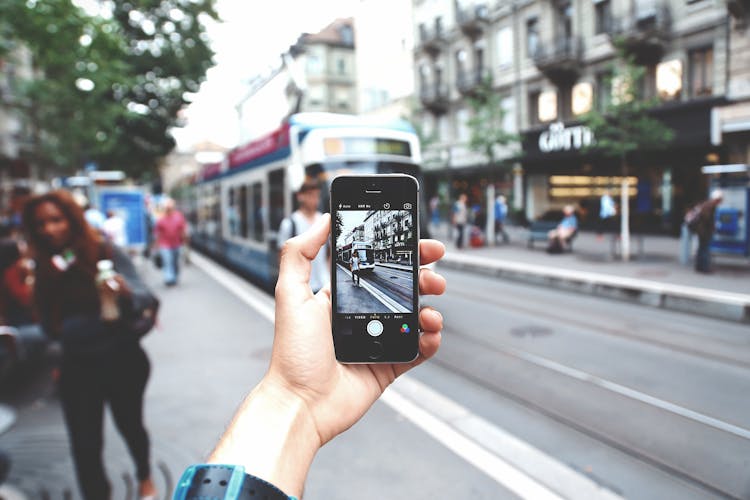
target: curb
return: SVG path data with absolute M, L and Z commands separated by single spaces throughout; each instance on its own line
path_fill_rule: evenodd
M 626 301 L 674 311 L 686 312 L 719 319 L 744 323 L 750 323 L 750 295 L 703 288 L 692 287 L 604 274 L 555 268 L 509 261 L 503 261 L 477 256 L 469 256 L 448 252 L 438 263 L 439 267 L 473 272 L 479 274 L 499 277 L 510 280 Z

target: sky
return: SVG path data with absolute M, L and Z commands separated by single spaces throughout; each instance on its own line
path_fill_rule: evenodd
M 194 144 L 205 140 L 227 147 L 236 146 L 238 133 L 234 106 L 244 93 L 245 83 L 277 62 L 281 53 L 290 47 L 302 32 L 314 33 L 319 31 L 336 18 L 353 16 L 359 0 L 216 0 L 217 10 L 222 21 L 206 27 L 214 48 L 216 65 L 208 71 L 206 80 L 197 94 L 192 97 L 193 103 L 183 112 L 188 126 L 172 130 L 180 150 L 185 150 Z

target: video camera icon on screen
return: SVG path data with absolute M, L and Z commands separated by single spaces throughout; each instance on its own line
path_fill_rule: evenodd
M 404 203 L 403 208 L 406 210 L 411 210 L 412 208 L 412 204 L 410 203 Z

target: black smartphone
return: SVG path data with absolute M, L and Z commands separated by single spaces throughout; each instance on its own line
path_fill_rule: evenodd
M 419 334 L 418 312 L 419 232 L 419 183 L 414 177 L 401 174 L 385 174 L 365 176 L 338 176 L 332 182 L 330 192 L 332 222 L 331 241 L 331 254 L 332 328 L 336 358 L 343 363 L 398 363 L 413 361 L 418 356 Z

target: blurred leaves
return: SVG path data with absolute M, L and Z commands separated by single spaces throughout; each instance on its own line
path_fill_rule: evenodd
M 98 13 L 87 12 L 70 0 L 2 0 L 0 4 L 0 58 L 11 57 L 13 48 L 22 45 L 31 51 L 35 77 L 21 84 L 22 108 L 36 132 L 38 161 L 71 172 L 92 160 L 103 168 L 121 169 L 136 177 L 152 171 L 162 157 L 171 151 L 175 143 L 167 129 L 178 124 L 178 112 L 187 103 L 185 95 L 198 90 L 213 57 L 205 31 L 205 23 L 217 17 L 212 0 L 143 0 L 90 2 L 98 6 Z
M 490 166 L 494 166 L 496 161 L 496 147 L 501 146 L 506 146 L 519 143 L 519 135 L 506 131 L 505 120 L 506 114 L 502 104 L 502 96 L 493 89 L 491 76 L 487 76 L 479 84 L 473 95 L 467 99 L 473 113 L 467 122 L 470 132 L 469 148 L 485 156 Z
M 642 90 L 646 71 L 644 67 L 636 64 L 633 57 L 626 51 L 621 43 L 615 42 L 618 53 L 618 64 L 612 68 L 612 76 L 607 83 L 613 91 L 612 99 L 603 110 L 592 110 L 583 117 L 583 123 L 593 131 L 596 143 L 586 148 L 602 153 L 607 156 L 620 158 L 625 166 L 631 153 L 642 150 L 654 150 L 667 147 L 674 136 L 674 132 L 651 114 L 650 110 L 659 105 L 660 100 L 644 98 Z

